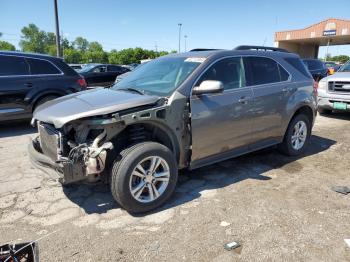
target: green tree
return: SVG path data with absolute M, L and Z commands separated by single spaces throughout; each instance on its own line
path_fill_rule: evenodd
M 76 49 L 71 47 L 71 48 L 64 49 L 64 58 L 65 62 L 70 63 L 81 63 L 83 60 L 83 56 L 82 51 Z
M 13 51 L 15 51 L 16 50 L 15 46 L 8 42 L 4 41 L 0 41 L 0 50 Z
M 96 52 L 100 52 L 103 51 L 103 48 L 101 44 L 95 41 L 94 42 L 90 42 L 88 46 L 88 51 Z
M 346 63 L 349 59 L 350 61 L 350 57 L 346 55 L 338 55 L 340 56 L 335 56 L 331 58 L 331 61 L 336 61 L 342 63 Z
M 72 43 L 74 47 L 80 51 L 86 51 L 89 45 L 89 44 L 88 40 L 82 37 L 78 37 L 72 42 L 74 43 Z
M 46 53 L 47 49 L 48 39 L 46 32 L 39 30 L 39 28 L 34 24 L 30 24 L 27 26 L 22 28 L 21 33 L 22 31 L 22 35 L 21 37 L 22 39 L 19 44 L 23 51 L 28 52 Z

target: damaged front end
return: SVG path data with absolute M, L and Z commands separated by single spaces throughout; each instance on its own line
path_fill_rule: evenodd
M 29 150 L 31 158 L 35 164 L 39 165 L 47 171 L 46 167 L 55 171 L 54 178 L 57 178 L 63 184 L 67 184 L 83 180 L 91 182 L 98 180 L 105 169 L 106 163 L 107 151 L 113 149 L 113 144 L 107 140 L 108 138 L 107 126 L 102 125 L 90 125 L 89 121 L 80 121 L 78 120 L 58 130 L 53 125 L 41 122 L 37 122 L 39 136 L 32 141 Z M 51 171 L 45 173 L 51 174 Z

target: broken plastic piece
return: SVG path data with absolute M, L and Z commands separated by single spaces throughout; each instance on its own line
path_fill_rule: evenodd
M 240 247 L 240 244 L 237 242 L 231 242 L 226 244 L 225 243 L 224 248 L 229 251 L 234 249 Z
M 347 195 L 348 194 L 350 193 L 350 187 L 344 186 L 333 186 L 331 189 L 336 192 Z

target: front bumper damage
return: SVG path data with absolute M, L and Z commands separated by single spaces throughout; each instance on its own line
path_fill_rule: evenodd
M 63 162 L 57 163 L 47 156 L 43 154 L 41 150 L 39 141 L 37 137 L 31 141 L 28 146 L 28 150 L 30 159 L 33 165 L 47 174 L 51 178 L 58 181 L 64 185 L 87 179 L 84 171 L 84 167 L 80 164 L 76 164 L 69 162 Z
M 69 156 L 62 156 L 63 148 L 67 146 L 60 133 L 53 133 L 49 134 L 43 131 L 42 125 L 39 129 L 39 136 L 32 140 L 29 144 L 28 152 L 32 163 L 47 174 L 53 179 L 57 180 L 64 185 L 83 180 L 87 180 L 91 182 L 97 181 L 105 168 L 107 150 L 113 149 L 113 146 L 111 142 L 103 143 L 101 147 L 99 144 L 106 135 L 106 132 L 104 131 L 94 139 L 93 143 L 89 145 L 84 143 L 76 146 L 69 151 Z

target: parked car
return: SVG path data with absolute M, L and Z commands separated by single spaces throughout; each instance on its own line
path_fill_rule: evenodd
M 349 61 L 341 67 L 336 73 L 332 75 L 322 79 L 319 83 L 318 94 L 318 110 L 320 114 L 328 114 L 332 112 L 332 110 L 350 111 L 350 61 Z
M 92 87 L 101 86 L 105 87 L 113 84 L 117 76 L 126 72 L 130 71 L 130 70 L 124 67 L 116 65 L 102 64 L 87 64 L 83 69 L 79 70 L 79 72 L 85 79 L 87 83 L 88 87 Z
M 82 69 L 84 66 L 84 64 L 68 64 L 70 67 L 77 71 Z
M 315 81 L 318 81 L 327 76 L 328 76 L 328 70 L 324 63 L 320 60 L 316 59 L 303 59 L 303 61 L 306 66 L 312 75 Z
M 265 51 L 250 50 L 249 45 L 233 50 L 220 50 L 202 51 L 173 54 L 153 60 L 130 74 L 111 88 L 90 90 L 56 100 L 41 106 L 35 113 L 32 123 L 38 126 L 40 136 L 34 139 L 29 146 L 30 157 L 36 165 L 57 178 L 64 184 L 85 180 L 92 181 L 99 179 L 109 181 L 112 194 L 117 202 L 128 211 L 133 213 L 149 211 L 163 204 L 171 195 L 175 188 L 178 176 L 178 169 L 194 169 L 260 149 L 276 145 L 284 153 L 291 156 L 299 155 L 305 150 L 309 141 L 316 114 L 316 92 L 313 85 L 314 81 L 297 55 L 275 48 L 263 47 Z
M 43 55 L 18 52 L 12 52 L 0 51 L 0 121 L 31 118 L 33 111 L 40 105 L 48 101 L 65 95 L 70 94 L 86 89 L 86 83 L 83 77 L 81 76 L 59 58 Z
M 338 71 L 341 66 L 341 65 L 331 61 L 327 61 L 326 63 L 325 61 L 325 65 L 328 69 L 329 75 L 331 75 Z

